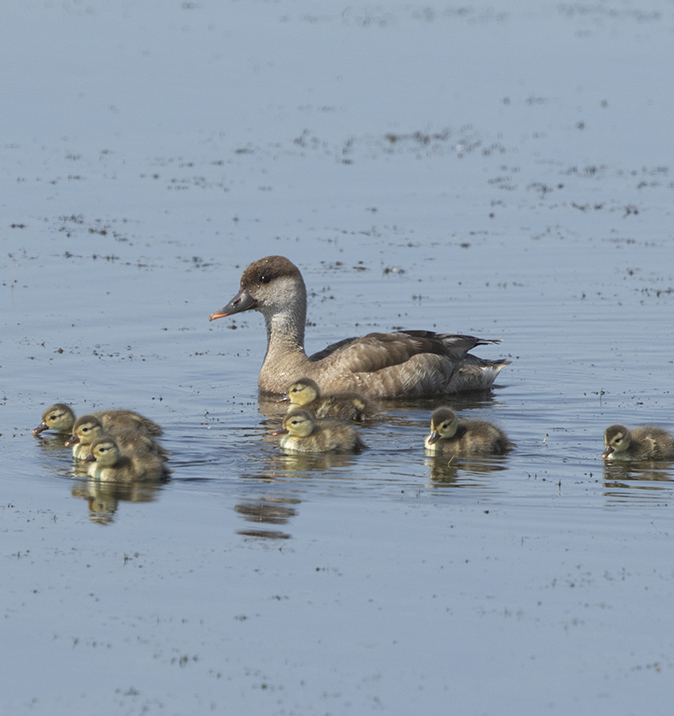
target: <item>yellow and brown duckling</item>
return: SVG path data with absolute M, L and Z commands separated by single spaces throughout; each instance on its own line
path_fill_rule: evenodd
M 115 421 L 106 429 L 101 419 L 94 414 L 82 416 L 77 419 L 73 426 L 71 435 L 65 443 L 66 446 L 72 446 L 73 456 L 77 459 L 84 459 L 91 451 L 91 445 L 98 439 L 104 436 L 109 435 L 115 439 L 122 453 L 126 453 L 130 451 L 146 450 L 159 456 L 166 460 L 170 453 L 166 450 L 151 436 L 144 433 L 135 426 L 133 422 L 120 428 Z
M 153 453 L 143 449 L 129 450 L 126 454 L 122 454 L 119 447 L 113 438 L 105 436 L 93 442 L 91 446 L 91 452 L 82 462 L 88 463 L 88 473 L 90 477 L 112 482 L 159 481 L 168 477 L 170 472 L 165 465 L 165 459 Z
M 100 419 L 104 428 L 108 431 L 115 428 L 121 429 L 131 427 L 149 436 L 160 436 L 163 432 L 161 426 L 136 412 L 127 410 L 106 410 L 92 414 Z M 33 430 L 33 434 L 37 435 L 46 430 L 53 430 L 57 432 L 71 434 L 76 420 L 75 415 L 71 407 L 66 404 L 58 403 L 49 407 L 43 414 L 41 423 Z
M 209 321 L 249 310 L 256 310 L 264 315 L 267 332 L 267 349 L 258 380 L 259 391 L 267 393 L 283 393 L 291 383 L 305 376 L 315 379 L 327 393 L 352 391 L 378 398 L 424 397 L 460 391 L 490 388 L 502 368 L 511 362 L 507 359 L 485 360 L 468 353 L 474 347 L 501 342 L 497 340 L 419 330 L 378 333 L 342 340 L 309 357 L 304 349 L 307 303 L 306 285 L 297 266 L 283 256 L 268 256 L 250 264 L 241 276 L 239 293 L 223 308 L 210 315 Z
M 279 446 L 288 451 L 306 453 L 340 453 L 357 451 L 364 447 L 355 427 L 346 423 L 330 419 L 316 419 L 308 410 L 297 408 L 290 411 L 283 420 L 283 427 L 274 435 L 282 435 Z
M 601 456 L 608 460 L 619 459 L 648 460 L 669 460 L 674 459 L 674 439 L 671 434 L 661 428 L 653 426 L 645 426 L 630 430 L 622 425 L 615 424 L 607 428 L 604 434 L 604 440 L 605 448 Z
M 333 418 L 342 420 L 361 421 L 378 417 L 381 413 L 375 403 L 369 399 L 353 393 L 339 393 L 327 395 L 322 395 L 318 384 L 312 378 L 302 378 L 291 385 L 279 402 L 290 402 L 290 410 L 299 406 L 311 411 L 318 418 Z
M 430 426 L 431 432 L 425 439 L 425 447 L 428 452 L 437 455 L 455 456 L 466 455 L 501 455 L 511 450 L 514 445 L 500 428 L 486 421 L 478 420 L 459 421 L 454 411 L 446 407 L 436 409 L 432 414 Z

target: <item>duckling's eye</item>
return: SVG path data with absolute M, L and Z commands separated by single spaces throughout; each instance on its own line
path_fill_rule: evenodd
M 614 441 L 617 445 L 618 444 L 622 441 L 622 437 L 618 436 L 614 439 Z
M 444 422 L 441 427 L 444 429 L 447 429 L 449 426 L 449 422 Z
M 87 427 L 83 427 L 82 430 L 82 432 L 86 433 L 90 428 Z

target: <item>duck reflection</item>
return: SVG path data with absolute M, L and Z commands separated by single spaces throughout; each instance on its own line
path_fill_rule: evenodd
M 114 522 L 119 502 L 152 502 L 156 501 L 162 488 L 162 484 L 134 483 L 120 483 L 104 482 L 96 480 L 81 480 L 71 491 L 72 496 L 87 501 L 90 522 L 107 525 Z
M 507 466 L 504 458 L 472 457 L 468 458 L 454 456 L 450 458 L 444 457 L 426 457 L 424 463 L 430 470 L 430 487 L 475 487 L 475 481 L 470 479 L 471 474 L 475 476 L 486 475 L 506 470 Z
M 272 525 L 277 526 L 287 524 L 289 520 L 297 514 L 294 505 L 299 504 L 300 500 L 289 498 L 264 497 L 257 501 L 241 503 L 234 507 L 235 512 L 243 517 L 245 521 L 259 525 L 261 527 L 237 530 L 237 534 L 248 537 L 256 537 L 273 540 L 290 539 L 291 534 L 278 530 L 262 529 L 262 525 Z
M 622 488 L 646 490 L 661 490 L 667 486 L 661 484 L 657 485 L 648 483 L 674 483 L 674 475 L 671 462 L 644 461 L 636 462 L 614 460 L 610 462 L 606 461 L 604 465 L 603 480 L 605 489 Z

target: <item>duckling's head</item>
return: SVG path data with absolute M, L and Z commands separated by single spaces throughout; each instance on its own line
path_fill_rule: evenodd
M 284 256 L 268 256 L 252 263 L 243 271 L 238 294 L 222 309 L 209 316 L 210 321 L 239 312 L 255 309 L 267 316 L 283 311 L 291 305 L 298 314 L 302 311 L 302 306 L 306 301 L 306 288 L 299 269 Z M 304 327 L 304 315 L 297 317 L 301 320 Z
M 309 378 L 304 378 L 295 382 L 288 388 L 287 395 L 281 398 L 279 402 L 290 402 L 296 405 L 306 405 L 312 402 L 320 396 L 320 390 L 318 384 L 313 380 Z
M 42 421 L 37 427 L 33 429 L 33 434 L 37 435 L 44 431 L 49 429 L 59 432 L 70 432 L 76 419 L 72 410 L 67 404 L 54 404 L 43 413 Z
M 431 445 L 441 439 L 449 439 L 455 435 L 458 425 L 458 419 L 454 411 L 446 407 L 436 409 L 432 414 L 430 426 L 431 432 L 427 442 Z
M 103 437 L 94 441 L 91 447 L 91 452 L 82 462 L 96 462 L 102 467 L 113 466 L 119 458 L 119 449 L 114 440 L 108 437 Z
M 626 427 L 616 424 L 607 428 L 604 434 L 604 440 L 605 448 L 601 457 L 611 459 L 616 456 L 618 456 L 629 448 L 631 441 L 630 431 Z
M 308 410 L 300 409 L 294 409 L 285 416 L 282 429 L 274 434 L 284 434 L 288 433 L 294 437 L 307 437 L 312 434 L 316 426 L 315 418 Z
M 77 419 L 72 429 L 72 434 L 65 443 L 67 447 L 79 443 L 87 445 L 92 443 L 103 435 L 103 427 L 101 422 L 95 415 L 85 415 Z

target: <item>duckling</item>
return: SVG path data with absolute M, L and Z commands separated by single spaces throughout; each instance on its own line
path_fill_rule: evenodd
M 674 459 L 674 439 L 671 434 L 661 428 L 653 426 L 646 426 L 630 430 L 621 425 L 615 424 L 607 428 L 604 434 L 604 440 L 605 448 L 601 456 L 606 459 L 667 460 Z
M 361 337 L 342 340 L 309 357 L 305 354 L 304 343 L 307 303 L 306 287 L 299 269 L 284 256 L 268 256 L 252 263 L 243 272 L 238 293 L 224 308 L 210 315 L 209 321 L 252 309 L 263 313 L 267 331 L 267 349 L 258 380 L 259 391 L 269 393 L 283 393 L 288 385 L 304 377 L 313 378 L 325 392 L 352 392 L 379 398 L 424 397 L 454 392 L 489 388 L 502 368 L 512 361 L 504 359 L 487 361 L 468 353 L 473 347 L 501 342 L 497 339 L 484 339 L 463 335 L 444 334 L 421 330 L 372 333 Z
M 72 446 L 73 457 L 77 459 L 83 459 L 90 453 L 91 445 L 95 440 L 108 434 L 114 438 L 123 453 L 135 450 L 146 450 L 159 456 L 166 460 L 170 453 L 161 446 L 154 438 L 143 433 L 133 426 L 127 425 L 120 429 L 114 420 L 111 427 L 105 428 L 102 421 L 95 415 L 85 415 L 77 419 L 74 424 L 71 435 L 65 443 L 66 446 Z
M 292 408 L 298 405 L 309 410 L 318 418 L 333 418 L 345 420 L 361 421 L 379 416 L 380 412 L 372 401 L 353 393 L 342 393 L 322 396 L 318 384 L 310 378 L 303 378 L 291 385 L 286 394 L 278 402 L 290 402 Z
M 170 471 L 165 467 L 163 459 L 157 455 L 146 450 L 138 449 L 131 451 L 127 455 L 122 454 L 115 440 L 110 437 L 105 436 L 98 439 L 91 444 L 91 453 L 84 458 L 83 462 L 88 464 L 88 473 L 90 477 L 97 478 L 104 481 L 117 482 L 148 481 L 158 481 L 167 477 Z
M 108 410 L 94 413 L 93 415 L 100 419 L 107 431 L 113 428 L 133 427 L 149 436 L 160 436 L 163 432 L 161 426 L 149 419 L 135 412 L 127 410 Z M 52 430 L 63 433 L 71 433 L 76 419 L 73 410 L 67 404 L 59 403 L 49 407 L 43 414 L 41 423 L 33 430 L 33 434 L 37 435 L 46 430 Z
M 437 455 L 484 455 L 488 454 L 503 455 L 515 446 L 503 431 L 489 422 L 478 420 L 459 421 L 454 411 L 449 408 L 439 408 L 432 413 L 430 427 L 432 432 L 425 438 L 425 448 L 431 453 Z
M 280 446 L 286 450 L 294 452 L 311 453 L 342 452 L 356 451 L 365 447 L 354 427 L 345 423 L 330 419 L 316 420 L 310 412 L 301 408 L 297 408 L 288 413 L 283 420 L 283 427 L 273 435 L 283 435 L 280 441 Z

